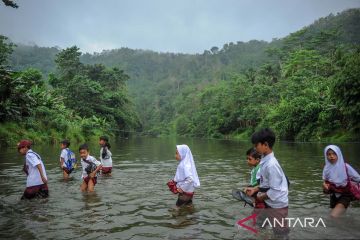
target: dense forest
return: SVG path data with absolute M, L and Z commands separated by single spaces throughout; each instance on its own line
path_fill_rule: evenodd
M 117 130 L 125 131 L 132 130 L 151 135 L 181 135 L 197 137 L 216 137 L 247 138 L 255 129 L 266 126 L 273 128 L 281 139 L 303 141 L 337 140 L 342 141 L 360 140 L 360 9 L 351 9 L 335 15 L 329 15 L 300 30 L 285 37 L 268 42 L 255 40 L 247 42 L 228 43 L 221 47 L 212 47 L 201 54 L 188 54 L 160 53 L 147 50 L 136 50 L 125 48 L 104 51 L 100 53 L 89 53 L 81 54 L 77 47 L 65 49 L 19 45 L 15 47 L 3 37 L 1 49 L 2 78 L 12 79 L 14 86 L 7 86 L 13 93 L 2 96 L 0 118 L 1 124 L 15 126 L 21 122 L 27 129 L 40 130 L 42 126 L 25 126 L 38 118 L 45 121 L 47 115 L 52 127 L 47 130 L 56 129 L 59 134 L 62 128 L 52 121 L 59 121 L 70 126 L 79 124 L 83 132 L 87 129 L 99 129 L 110 132 Z M 19 94 L 15 90 L 19 81 L 32 86 L 25 91 L 35 88 L 42 94 L 55 99 L 58 103 L 47 106 L 47 110 L 56 112 L 42 115 L 31 108 L 42 110 L 44 104 L 42 98 L 34 97 L 40 100 L 25 111 L 22 104 L 28 100 L 19 99 Z M 7 104 L 14 104 L 21 107 L 21 111 L 12 112 L 12 106 Z M 96 125 L 85 127 L 77 119 Z M 3 67 L 7 58 L 10 68 Z M 50 117 L 58 113 L 58 118 Z M 0 136 L 4 136 L 3 129 Z
M 61 51 L 54 55 L 54 62 L 56 67 L 52 73 L 45 79 L 42 73 L 37 69 L 30 67 L 14 71 L 8 64 L 8 60 L 15 46 L 4 36 L 0 36 L 0 142 L 4 144 L 14 143 L 21 138 L 27 138 L 37 142 L 57 142 L 63 138 L 69 138 L 79 142 L 105 134 L 113 135 L 120 130 L 139 127 L 140 123 L 128 95 L 126 83 L 129 76 L 117 68 L 107 68 L 102 64 L 87 65 L 80 62 L 81 51 L 75 46 Z

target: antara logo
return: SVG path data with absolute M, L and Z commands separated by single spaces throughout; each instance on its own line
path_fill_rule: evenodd
M 275 228 L 276 227 L 282 227 L 280 228 L 287 227 L 292 228 L 299 227 L 304 228 L 309 227 L 313 228 L 322 227 L 326 228 L 326 225 L 322 218 L 315 218 L 311 217 L 301 218 L 293 218 L 289 217 L 283 218 L 268 218 L 267 216 L 261 225 L 261 229 L 267 226 Z M 252 214 L 252 215 L 238 221 L 237 220 L 237 225 L 242 227 L 256 234 L 258 231 L 255 227 L 257 214 Z M 250 226 L 243 223 L 247 222 L 248 221 L 252 221 L 252 226 Z

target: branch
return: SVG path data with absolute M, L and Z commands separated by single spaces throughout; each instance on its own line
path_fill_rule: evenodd
M 18 5 L 12 0 L 2 0 L 5 5 L 8 6 L 12 7 L 13 8 L 18 8 Z

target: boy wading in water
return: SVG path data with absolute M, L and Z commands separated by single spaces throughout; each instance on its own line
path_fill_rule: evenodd
M 40 156 L 31 149 L 32 142 L 25 140 L 21 140 L 18 144 L 18 150 L 21 155 L 25 156 L 25 161 L 23 169 L 27 176 L 26 188 L 22 197 L 22 199 L 29 199 L 37 197 L 44 198 L 48 198 L 49 194 L 47 183 L 48 182 L 44 165 L 42 161 Z
M 256 201 L 265 203 L 263 207 L 267 210 L 263 211 L 272 223 L 274 218 L 280 221 L 280 222 L 288 216 L 288 181 L 279 163 L 276 158 L 272 149 L 275 142 L 275 135 L 272 130 L 265 128 L 253 134 L 251 139 L 257 152 L 261 154 L 262 158 L 260 164 L 260 170 L 259 172 L 260 182 L 259 186 L 247 189 L 248 196 L 252 196 L 256 192 Z M 287 223 L 282 226 L 274 227 L 273 231 L 276 236 L 282 237 L 286 237 L 289 232 L 287 221 L 283 221 Z
M 84 144 L 79 147 L 79 152 L 81 159 L 81 163 L 83 171 L 82 172 L 82 177 L 83 181 L 81 185 L 81 191 L 85 191 L 92 192 L 94 191 L 94 188 L 97 182 L 97 178 L 96 176 L 97 172 L 101 169 L 101 163 L 92 156 L 88 155 L 90 154 L 89 148 L 87 144 Z

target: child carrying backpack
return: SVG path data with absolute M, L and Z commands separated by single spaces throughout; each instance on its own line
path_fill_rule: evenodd
M 75 169 L 76 165 L 76 161 L 75 154 L 69 149 L 70 143 L 70 141 L 68 140 L 62 140 L 60 143 L 61 150 L 60 159 L 60 168 L 61 168 L 63 172 L 63 176 L 64 180 L 67 180 L 72 171 Z

